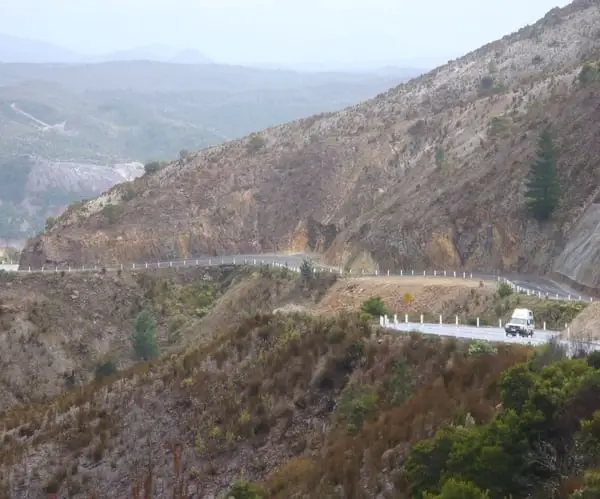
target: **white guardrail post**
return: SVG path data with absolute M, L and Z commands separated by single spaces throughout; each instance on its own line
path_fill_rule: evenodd
M 129 268 L 133 270 L 156 268 L 163 268 L 166 263 L 169 267 L 190 266 L 194 260 L 196 265 L 206 264 L 200 259 L 178 261 L 158 261 L 154 263 L 122 263 L 109 266 L 94 264 L 93 266 L 84 264 L 80 267 L 66 266 L 60 269 L 61 272 L 96 272 L 100 269 L 104 271 L 112 272 Z M 499 282 L 507 283 L 515 292 L 539 298 L 584 302 L 588 302 L 588 298 L 581 295 L 562 295 L 555 293 L 553 298 L 550 294 L 517 285 L 508 279 L 496 274 L 495 279 Z M 296 273 L 300 271 L 299 267 L 289 265 L 289 262 L 281 263 L 269 257 L 261 260 L 243 258 L 243 264 L 248 265 L 251 261 L 255 265 L 259 264 L 280 268 L 284 267 Z M 423 270 L 421 275 L 437 277 L 442 274 L 446 277 L 451 272 L 454 278 L 460 277 L 460 272 L 456 271 Z M 47 269 L 45 264 L 38 268 L 33 268 L 29 266 L 25 269 L 14 269 L 18 272 L 38 273 L 52 272 L 51 267 Z M 220 256 L 221 265 L 229 258 L 234 266 L 242 264 L 237 257 L 231 256 Z M 383 272 L 376 268 L 371 275 L 379 276 L 386 275 L 398 275 L 389 269 Z M 338 272 L 344 276 L 344 270 L 331 267 L 319 267 L 320 271 Z M 462 279 L 473 279 L 473 272 L 462 271 Z M 412 276 L 419 275 L 421 271 L 414 270 L 410 270 Z M 404 269 L 400 269 L 399 276 L 409 275 L 404 273 Z M 214 265 L 211 258 L 208 258 L 208 266 Z M 59 267 L 55 264 L 54 272 L 59 273 Z M 370 275 L 363 268 L 361 275 Z M 594 297 L 589 297 L 589 302 L 595 302 Z M 350 268 L 347 273 L 351 275 Z

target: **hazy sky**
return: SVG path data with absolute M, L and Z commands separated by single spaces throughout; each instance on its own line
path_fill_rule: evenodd
M 240 63 L 352 63 L 427 60 L 438 62 L 457 56 L 537 20 L 553 7 L 567 5 L 568 1 L 552 0 L 498 0 L 490 2 L 473 0 L 216 0 L 0 0 L 0 33 L 50 41 L 81 52 L 98 53 L 150 44 L 164 44 L 184 48 L 196 48 L 217 61 Z

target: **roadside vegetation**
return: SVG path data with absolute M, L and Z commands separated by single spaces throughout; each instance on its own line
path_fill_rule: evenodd
M 405 293 L 401 300 L 397 302 L 394 308 L 379 296 L 371 296 L 365 299 L 360 305 L 360 311 L 364 319 L 379 323 L 379 317 L 387 315 L 390 321 L 395 312 L 399 321 L 404 321 L 404 315 L 408 314 L 411 322 L 419 322 L 422 313 L 424 322 L 438 323 L 440 313 L 445 323 L 454 323 L 457 315 L 461 324 L 476 325 L 478 317 L 480 326 L 489 326 L 498 327 L 500 323 L 504 324 L 509 320 L 514 308 L 527 308 L 533 311 L 537 330 L 542 330 L 545 324 L 547 330 L 563 331 L 589 304 L 574 300 L 565 300 L 541 299 L 535 296 L 528 296 L 523 293 L 515 293 L 507 283 L 500 283 L 494 293 L 482 293 L 473 287 L 463 300 L 441 306 L 415 309 L 414 302 L 416 297 L 409 293 Z
M 98 358 L 92 383 L 73 382 L 68 390 L 32 404 L 15 405 L 0 413 L 2 495 L 16 498 L 23 489 L 76 497 L 197 497 L 228 493 L 228 497 L 260 499 L 341 497 L 352 499 L 409 497 L 414 498 L 525 498 L 532 491 L 561 499 L 578 490 L 593 489 L 596 445 L 595 427 L 600 397 L 596 396 L 598 356 L 570 360 L 557 343 L 537 349 L 518 345 L 448 339 L 414 333 L 389 335 L 373 321 L 390 307 L 381 297 L 367 297 L 356 310 L 330 316 L 272 311 L 286 303 L 316 304 L 337 280 L 334 275 L 317 273 L 308 261 L 300 275 L 281 269 L 224 267 L 209 273 L 135 274 L 135 278 L 145 295 L 126 325 L 123 349 L 131 363 L 122 366 L 111 357 Z M 523 297 L 496 293 L 494 299 L 503 303 Z M 401 298 L 408 304 L 416 298 L 408 292 Z

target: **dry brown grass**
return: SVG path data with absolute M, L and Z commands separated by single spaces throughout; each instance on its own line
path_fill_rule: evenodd
M 25 404 L 91 380 L 99 363 L 111 359 L 121 370 L 134 364 L 129 337 L 135 317 L 142 309 L 150 309 L 158 321 L 157 336 L 161 352 L 177 351 L 189 341 L 196 346 L 209 340 L 222 328 L 250 314 L 270 311 L 273 304 L 295 290 L 297 286 L 292 274 L 262 270 L 225 266 L 208 268 L 166 269 L 156 272 L 105 274 L 5 274 L 0 287 L 0 335 L 3 345 L 0 355 L 0 411 L 16 404 Z M 237 305 L 231 306 L 231 299 L 219 300 L 230 292 Z M 70 379 L 64 376 L 72 371 L 76 374 Z
M 497 325 L 499 320 L 506 322 L 515 307 L 521 306 L 532 309 L 539 328 L 546 321 L 548 329 L 563 330 L 565 323 L 571 323 L 586 306 L 582 303 L 570 301 L 543 300 L 523 295 L 514 295 L 504 298 L 498 296 L 496 283 L 465 279 L 426 277 L 367 277 L 343 279 L 328 289 L 321 300 L 309 310 L 318 314 L 330 315 L 344 311 L 357 311 L 362 302 L 373 296 L 379 296 L 394 314 L 398 314 L 400 320 L 404 320 L 404 314 L 408 314 L 411 319 L 416 322 L 420 319 L 420 314 L 424 314 L 424 320 L 438 323 L 440 313 L 445 322 L 453 323 L 457 315 L 461 323 L 475 324 L 478 316 L 482 325 Z
M 331 287 L 315 308 L 315 312 L 327 314 L 359 309 L 361 303 L 370 296 L 380 296 L 383 300 L 394 313 L 450 313 L 458 307 L 471 303 L 475 312 L 484 308 L 473 303 L 476 299 L 478 303 L 484 303 L 492 299 L 495 292 L 495 286 L 488 282 L 481 282 L 476 280 L 426 277 L 367 277 L 343 279 Z M 405 295 L 410 295 L 410 299 L 407 303 Z
M 12 497 L 20 497 L 24 490 L 57 490 L 79 499 L 88 494 L 130 496 L 132 479 L 138 488 L 151 475 L 157 498 L 173 492 L 181 483 L 201 496 L 224 490 L 242 474 L 253 480 L 265 480 L 270 496 L 326 497 L 334 487 L 342 486 L 347 497 L 358 498 L 365 487 L 370 490 L 392 486 L 399 494 L 403 485 L 393 470 L 400 467 L 410 442 L 428 435 L 442 422 L 463 420 L 468 411 L 480 422 L 489 418 L 498 397 L 494 385 L 502 369 L 526 355 L 520 347 L 501 347 L 497 356 L 469 357 L 465 343 L 418 336 L 379 336 L 371 324 L 360 321 L 356 313 L 360 302 L 376 288 L 376 279 L 335 281 L 329 274 L 305 286 L 296 277 L 262 269 L 246 269 L 221 276 L 214 284 L 223 293 L 207 316 L 192 318 L 182 328 L 186 351 L 169 353 L 151 363 L 132 366 L 109 378 L 75 387 L 38 403 L 13 407 L 0 414 L 0 472 L 11 470 Z M 151 275 L 140 278 L 145 298 L 163 313 L 165 325 L 188 308 L 200 275 L 182 274 L 167 281 Z M 472 292 L 488 295 L 490 290 L 476 286 L 458 289 L 441 280 L 441 286 L 411 280 L 400 291 L 398 279 L 383 280 L 384 293 L 413 292 L 415 301 L 447 294 L 473 302 Z M 318 309 L 345 292 L 352 295 L 338 311 L 342 315 L 270 314 L 288 302 Z M 347 397 L 362 397 L 369 408 L 351 436 L 348 432 L 354 415 Z M 179 478 L 173 479 L 173 452 L 167 444 L 180 445 Z M 464 303 L 439 300 L 440 306 L 462 307 Z M 397 373 L 398 362 L 408 368 L 409 375 Z M 219 322 L 219 330 L 207 329 Z M 364 286 L 357 296 L 355 286 Z M 24 475 L 25 464 L 32 474 Z
M 258 481 L 289 460 L 287 466 L 266 483 L 273 497 L 287 497 L 294 482 L 311 497 L 323 497 L 323 491 L 339 483 L 344 487 L 345 497 L 360 497 L 358 489 L 370 483 L 376 469 L 392 480 L 386 464 L 392 449 L 425 435 L 441 422 L 460 419 L 469 410 L 480 422 L 488 418 L 497 399 L 494 384 L 501 369 L 525 356 L 523 349 L 503 347 L 497 356 L 486 358 L 468 357 L 464 345 L 416 335 L 375 340 L 371 326 L 352 315 L 328 319 L 299 315 L 255 315 L 247 318 L 206 346 L 179 356 L 167 357 L 150 364 L 135 366 L 110 379 L 81 387 L 28 408 L 14 408 L 0 416 L 0 427 L 4 429 L 0 468 L 5 471 L 12 468 L 13 495 L 24 487 L 32 491 L 47 487 L 70 492 L 72 498 L 84 497 L 93 490 L 104 498 L 108 492 L 129 498 L 131 477 L 146 476 L 151 456 L 155 498 L 174 490 L 171 452 L 164 445 L 170 442 L 182 445 L 178 483 L 185 482 L 193 489 L 209 495 L 228 487 L 241 474 Z M 349 383 L 363 386 L 376 395 L 376 402 L 355 438 L 346 434 L 349 414 L 337 408 Z M 400 388 L 393 361 L 400 361 L 410 368 L 410 378 L 404 377 Z M 405 390 L 415 390 L 407 404 L 394 400 L 394 393 Z M 22 472 L 24 462 L 34 473 L 26 478 Z M 362 452 L 370 453 L 364 468 Z

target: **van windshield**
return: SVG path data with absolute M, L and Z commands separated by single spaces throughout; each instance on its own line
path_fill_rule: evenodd
M 512 317 L 510 321 L 511 324 L 524 325 L 526 324 L 526 319 Z

